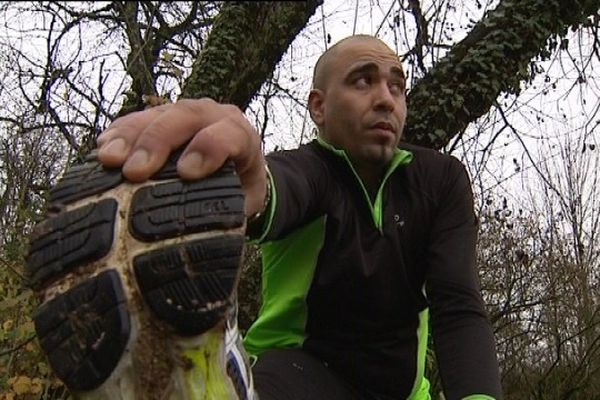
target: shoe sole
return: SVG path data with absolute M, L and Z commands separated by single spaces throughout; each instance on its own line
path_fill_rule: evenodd
M 147 394 L 135 398 L 157 398 L 152 393 L 165 391 L 173 370 L 189 361 L 174 358 L 166 343 L 169 337 L 192 338 L 213 329 L 223 321 L 232 301 L 239 276 L 245 233 L 244 199 L 239 180 L 230 163 L 202 181 L 184 182 L 177 179 L 176 168 L 177 155 L 173 155 L 165 167 L 146 183 L 138 184 L 126 182 L 118 169 L 104 169 L 92 153 L 82 165 L 72 167 L 51 191 L 47 216 L 33 230 L 26 267 L 29 283 L 41 297 L 42 304 L 33 318 L 39 341 L 52 369 L 72 392 L 88 392 L 98 388 L 113 374 L 127 374 L 127 368 L 133 368 L 136 390 Z

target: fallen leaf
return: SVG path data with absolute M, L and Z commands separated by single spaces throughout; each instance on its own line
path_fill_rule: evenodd
M 13 381 L 12 386 L 13 390 L 17 395 L 21 395 L 29 393 L 31 390 L 31 380 L 29 377 L 25 376 L 19 376 Z

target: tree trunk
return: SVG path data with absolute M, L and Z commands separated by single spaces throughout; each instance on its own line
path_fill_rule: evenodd
M 303 2 L 271 2 L 267 3 L 253 2 L 225 3 L 216 19 L 201 56 L 194 64 L 192 71 L 183 88 L 182 97 L 192 98 L 209 97 L 220 102 L 235 104 L 242 109 L 246 108 L 254 96 L 272 72 L 291 42 L 304 27 L 322 0 L 311 0 Z
M 564 36 L 569 27 L 578 27 L 591 15 L 597 15 L 600 4 L 600 0 L 504 0 L 484 17 L 463 40 L 459 43 L 422 78 L 409 93 L 408 100 L 409 112 L 404 140 L 408 142 L 438 149 L 444 146 L 455 136 L 463 132 L 468 125 L 487 112 L 501 93 L 518 93 L 521 81 L 532 79 L 532 73 L 528 69 L 529 63 L 537 56 L 548 58 L 547 43 L 551 50 L 557 46 L 557 36 Z

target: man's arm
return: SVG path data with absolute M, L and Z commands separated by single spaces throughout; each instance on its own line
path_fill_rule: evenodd
M 271 195 L 268 206 L 261 221 L 257 221 L 259 226 L 251 226 L 250 236 L 259 241 L 267 241 L 276 240 L 281 238 L 297 228 L 306 224 L 325 213 L 325 204 L 329 204 L 329 199 L 332 194 L 331 187 L 327 184 L 328 178 L 327 166 L 311 147 L 313 145 L 306 145 L 294 150 L 272 153 L 266 157 L 269 166 Z
M 431 235 L 426 258 L 428 268 L 426 280 L 426 293 L 431 305 L 430 310 L 432 330 L 438 363 L 446 396 L 448 400 L 465 399 L 482 400 L 493 399 L 498 400 L 502 397 L 493 332 L 481 297 L 476 266 L 477 221 L 473 209 L 473 198 L 469 179 L 463 165 L 457 160 L 452 158 L 444 180 L 446 189 L 440 195 L 440 202 Z

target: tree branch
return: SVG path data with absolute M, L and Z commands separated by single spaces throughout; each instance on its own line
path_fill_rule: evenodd
M 270 74 L 294 38 L 306 24 L 308 20 L 322 0 L 311 0 L 303 2 L 271 2 L 267 8 L 262 2 L 237 2 L 225 3 L 215 21 L 213 28 L 199 59 L 194 64 L 191 75 L 187 79 L 181 96 L 190 98 L 209 97 L 219 102 L 232 103 L 244 110 L 257 91 Z M 268 41 L 263 40 L 268 37 Z
M 28 338 L 24 340 L 24 341 L 5 351 L 0 352 L 0 357 L 5 356 L 17 351 L 35 339 L 37 335 L 33 334 Z
M 459 43 L 422 78 L 410 92 L 408 98 L 409 112 L 405 134 L 405 141 L 438 149 L 443 147 L 469 124 L 487 112 L 501 93 L 518 93 L 522 80 L 531 80 L 532 74 L 528 69 L 530 61 L 539 56 L 548 57 L 547 43 L 551 49 L 557 46 L 555 36 L 564 35 L 569 27 L 577 27 L 600 8 L 600 0 L 575 1 L 555 0 L 503 0 L 496 9 L 490 11 L 473 29 L 464 40 Z
M 416 57 L 417 63 L 422 72 L 427 72 L 424 64 L 423 47 L 430 44 L 430 40 L 428 32 L 428 22 L 425 18 L 422 12 L 419 0 L 408 0 L 409 8 L 414 17 L 417 30 L 417 34 L 414 47 L 409 51 L 414 53 Z

